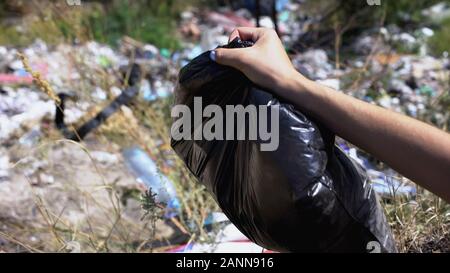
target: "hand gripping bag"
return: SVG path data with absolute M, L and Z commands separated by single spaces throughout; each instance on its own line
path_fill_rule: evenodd
M 284 252 L 396 252 L 395 244 L 381 207 L 364 170 L 344 154 L 334 143 L 334 134 L 321 124 L 306 116 L 298 109 L 254 84 L 240 72 L 230 67 L 220 65 L 209 59 L 210 52 L 205 52 L 193 60 L 180 71 L 178 84 L 175 91 L 175 105 L 186 105 L 190 110 L 194 121 L 194 97 L 200 97 L 204 108 L 208 105 L 217 105 L 226 112 L 225 105 L 265 105 L 279 108 L 279 147 L 273 151 L 260 151 L 261 140 L 194 140 L 195 129 L 204 124 L 210 119 L 204 118 L 197 124 L 193 122 L 191 128 L 192 138 L 175 140 L 172 134 L 171 145 L 189 169 L 213 196 L 223 211 L 236 227 L 252 241 L 267 249 Z M 237 39 L 224 47 L 231 48 L 251 46 L 251 42 L 243 42 Z M 228 118 L 224 113 L 223 119 Z

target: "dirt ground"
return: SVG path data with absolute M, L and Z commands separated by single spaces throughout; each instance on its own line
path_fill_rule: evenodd
M 135 246 L 150 239 L 160 239 L 170 236 L 174 231 L 161 221 L 157 221 L 154 231 L 148 221 L 141 220 L 143 213 L 139 199 L 145 188 L 128 170 L 124 163 L 118 145 L 100 142 L 88 137 L 83 145 L 71 142 L 59 141 L 40 144 L 39 148 L 15 147 L 10 160 L 15 163 L 8 179 L 1 182 L 0 193 L 0 235 L 0 251 L 31 251 L 40 249 L 73 248 L 73 242 L 84 251 L 123 250 L 132 251 L 141 246 Z

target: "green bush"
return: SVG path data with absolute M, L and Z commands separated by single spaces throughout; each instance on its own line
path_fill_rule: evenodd
M 384 21 L 384 25 L 391 24 L 395 24 L 401 27 L 408 27 L 422 24 L 426 18 L 422 17 L 422 11 L 427 8 L 443 0 L 381 0 L 381 5 L 370 5 L 364 0 L 310 0 L 306 2 L 305 10 L 308 10 L 308 14 L 319 17 L 326 17 L 320 26 L 322 31 L 333 30 L 337 26 L 349 32 L 360 31 L 378 25 Z
M 113 44 L 120 38 L 125 35 L 141 41 L 154 44 L 158 47 L 174 49 L 179 47 L 178 40 L 174 34 L 177 18 L 181 8 L 185 6 L 188 1 L 174 0 L 170 1 L 154 0 L 139 0 L 135 1 L 119 0 L 115 0 L 108 4 L 102 9 L 98 9 L 92 12 L 85 19 L 85 23 L 92 33 L 94 39 L 106 43 Z
M 38 5 L 32 5 L 31 1 L 26 4 L 33 6 L 31 14 L 21 14 L 22 18 L 19 31 L 16 25 L 5 24 L 3 19 L 0 23 L 0 43 L 11 45 L 25 45 L 39 38 L 51 44 L 63 42 L 84 41 L 92 39 L 113 45 L 122 37 L 126 35 L 143 42 L 151 43 L 161 48 L 176 49 L 180 46 L 175 32 L 179 14 L 189 6 L 200 6 L 208 2 L 204 0 L 127 0 L 93 1 L 84 3 L 79 7 L 71 7 L 59 1 L 43 1 Z M 5 18 L 5 3 L 0 1 L 0 19 Z
M 444 51 L 446 51 L 450 53 L 450 18 L 448 18 L 442 22 L 438 30 L 436 32 L 435 30 L 435 35 L 430 38 L 429 42 L 429 46 L 432 51 L 436 56 L 440 56 Z
M 422 23 L 426 19 L 422 15 L 422 11 L 427 8 L 432 6 L 443 1 L 441 0 L 413 0 L 415 1 L 407 0 L 382 0 L 382 4 L 386 6 L 386 23 L 394 23 L 403 26 L 409 24 L 418 24 Z

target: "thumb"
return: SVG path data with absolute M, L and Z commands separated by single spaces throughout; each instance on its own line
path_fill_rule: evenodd
M 243 62 L 243 57 L 245 56 L 244 52 L 245 48 L 231 49 L 223 48 L 219 48 L 214 50 L 210 52 L 210 58 L 220 64 L 224 65 L 231 66 L 238 69 L 240 68 Z

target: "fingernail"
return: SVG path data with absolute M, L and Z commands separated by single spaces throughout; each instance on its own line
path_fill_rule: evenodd
M 214 61 L 216 61 L 216 51 L 214 50 L 213 49 L 210 53 L 210 59 Z

